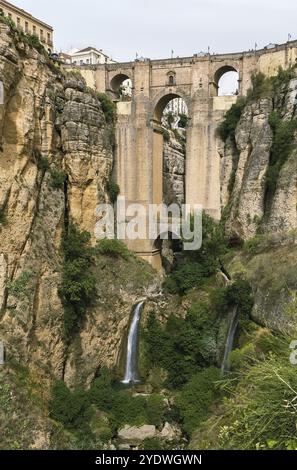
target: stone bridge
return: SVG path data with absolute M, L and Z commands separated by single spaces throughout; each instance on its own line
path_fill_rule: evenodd
M 134 62 L 109 64 L 94 66 L 85 66 L 80 68 L 89 86 L 101 92 L 107 93 L 117 101 L 117 93 L 122 83 L 127 79 L 131 79 L 133 89 L 131 102 L 118 102 L 118 119 L 116 129 L 116 154 L 114 176 L 128 202 L 147 204 L 161 203 L 163 199 L 163 137 L 161 125 L 162 114 L 169 101 L 176 97 L 182 97 L 188 106 L 189 116 L 189 123 L 187 131 L 186 167 L 185 184 L 186 202 L 190 204 L 201 204 L 209 214 L 218 219 L 221 213 L 220 160 L 216 130 L 225 113 L 236 100 L 236 96 L 218 96 L 218 86 L 220 78 L 228 71 L 237 71 L 239 78 L 239 95 L 245 95 L 250 87 L 252 74 L 258 71 L 270 76 L 277 74 L 279 67 L 287 68 L 297 62 L 297 40 L 284 44 L 255 51 L 227 54 L 198 56 L 160 60 L 138 60 Z M 131 249 L 158 267 L 160 263 L 160 251 L 153 240 L 142 241 L 127 242 Z

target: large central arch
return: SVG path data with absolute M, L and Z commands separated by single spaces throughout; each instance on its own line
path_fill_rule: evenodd
M 162 119 L 163 113 L 167 105 L 174 99 L 182 99 L 185 103 L 189 111 L 188 99 L 181 93 L 177 89 L 176 91 L 168 90 L 168 92 L 158 96 L 153 102 L 152 117 L 153 139 L 153 144 L 152 148 L 153 154 L 152 160 L 153 164 L 153 172 L 152 179 L 153 183 L 152 192 L 152 202 L 155 204 L 159 204 L 163 203 L 163 163 L 164 141 L 164 129 L 162 126 Z

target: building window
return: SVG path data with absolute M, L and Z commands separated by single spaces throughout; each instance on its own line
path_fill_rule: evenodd
M 42 42 L 44 39 L 44 33 L 42 29 L 40 29 L 40 38 Z
M 88 59 L 86 59 L 86 63 L 89 64 L 90 62 L 90 60 Z
M 49 45 L 51 42 L 51 37 L 50 33 L 47 33 L 47 41 Z
M 33 26 L 33 35 L 36 35 L 36 26 Z
M 8 13 L 9 18 L 12 19 L 12 14 L 10 13 Z
M 17 26 L 20 27 L 21 21 L 19 17 L 17 17 Z
M 83 63 L 83 60 L 80 60 L 80 65 L 83 65 L 84 61 Z
M 25 32 L 28 33 L 29 31 L 29 25 L 27 21 L 25 21 Z

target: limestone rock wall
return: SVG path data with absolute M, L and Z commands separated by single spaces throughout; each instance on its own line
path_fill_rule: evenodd
M 11 35 L 9 28 L 1 23 L 0 54 L 0 76 L 4 89 L 4 103 L 0 108 L 0 337 L 5 343 L 7 360 L 14 359 L 57 377 L 64 377 L 71 385 L 75 382 L 78 373 L 84 372 L 82 381 L 87 384 L 103 364 L 114 367 L 117 362 L 124 330 L 127 326 L 134 301 L 144 294 L 145 286 L 151 281 L 151 277 L 146 277 L 137 289 L 131 280 L 125 284 L 116 276 L 109 280 L 114 290 L 113 305 L 107 303 L 110 296 L 110 285 L 101 281 L 107 279 L 105 272 L 106 266 L 113 272 L 108 260 L 96 271 L 98 280 L 98 298 L 90 312 L 75 344 L 66 349 L 63 339 L 63 310 L 58 293 L 61 278 L 62 260 L 60 250 L 61 235 L 65 225 L 70 218 L 76 222 L 82 230 L 87 230 L 92 234 L 96 223 L 94 211 L 98 203 L 107 202 L 106 183 L 113 167 L 113 129 L 107 124 L 96 95 L 88 90 L 83 79 L 77 74 L 63 72 L 43 55 L 23 44 Z
M 177 140 L 172 132 L 170 132 L 170 139 L 164 144 L 163 163 L 163 197 L 165 204 L 169 205 L 173 203 L 181 204 L 185 203 L 185 150 L 182 144 Z
M 296 207 L 297 195 L 296 151 L 293 152 L 283 166 L 277 180 L 277 185 L 269 212 L 265 207 L 265 182 L 273 138 L 272 130 L 269 124 L 269 117 L 273 109 L 279 109 L 284 120 L 291 120 L 297 117 L 296 109 L 297 99 L 297 80 L 295 79 L 290 82 L 288 90 L 281 92 L 277 103 L 274 98 L 267 98 L 261 99 L 246 106 L 236 130 L 236 143 L 234 147 L 229 140 L 220 150 L 221 162 L 221 202 L 227 216 L 226 230 L 229 236 L 245 240 L 254 236 L 259 232 L 284 231 L 297 228 L 297 216 Z

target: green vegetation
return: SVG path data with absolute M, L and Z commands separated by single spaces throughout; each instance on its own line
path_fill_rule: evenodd
M 224 119 L 218 128 L 218 132 L 221 139 L 226 142 L 229 137 L 233 143 L 235 141 L 235 134 L 236 128 L 242 115 L 246 102 L 244 98 L 239 97 L 236 103 L 232 105 L 232 106 L 227 112 Z
M 102 255 L 105 255 L 114 258 L 121 258 L 127 261 L 132 255 L 132 254 L 128 249 L 125 244 L 118 240 L 114 239 L 115 240 L 109 239 L 104 239 L 100 241 L 99 241 L 96 247 L 96 252 Z
M 97 93 L 97 97 L 101 105 L 103 113 L 104 113 L 107 125 L 108 124 L 114 124 L 116 120 L 116 106 L 112 101 L 106 94 L 102 93 Z
M 118 184 L 116 183 L 111 179 L 107 181 L 107 191 L 109 195 L 110 200 L 112 204 L 115 204 L 120 193 L 120 188 Z
M 215 317 L 206 303 L 193 304 L 187 314 L 185 320 L 172 315 L 168 320 L 164 328 L 157 320 L 154 312 L 151 312 L 148 318 L 146 331 L 143 333 L 146 350 L 146 358 L 149 364 L 150 368 L 157 367 L 162 367 L 167 373 L 167 378 L 164 385 L 172 389 L 181 387 L 194 375 L 200 371 L 202 367 L 208 366 L 215 358 L 215 338 L 217 329 Z
M 4 209 L 2 208 L 0 208 L 0 225 L 3 224 L 1 225 L 5 225 L 7 221 Z
M 182 257 L 165 281 L 164 286 L 167 291 L 173 294 L 176 293 L 183 294 L 195 287 L 200 287 L 206 282 L 208 278 L 216 272 L 221 265 L 220 258 L 226 251 L 227 247 L 223 231 L 221 225 L 216 223 L 213 219 L 206 214 L 203 214 L 202 235 L 202 248 L 194 252 L 184 252 Z
M 185 129 L 187 128 L 189 119 L 187 115 L 182 113 L 182 114 L 179 115 L 180 120 L 179 121 L 178 126 L 181 128 Z
M 51 182 L 51 186 L 55 189 L 62 189 L 64 188 L 64 184 L 67 177 L 66 173 L 55 168 L 51 168 L 53 169 L 50 169 Z
M 30 271 L 23 271 L 17 279 L 8 283 L 8 291 L 10 295 L 12 295 L 18 299 L 22 299 L 26 295 L 28 287 L 28 284 L 33 275 L 34 274 Z
M 247 281 L 243 279 L 237 279 L 236 281 L 230 284 L 225 288 L 221 289 L 217 289 L 216 293 L 213 297 L 214 307 L 217 312 L 221 312 L 221 314 L 226 314 L 230 311 L 232 307 L 237 306 L 238 310 L 242 317 L 247 317 L 250 315 L 253 305 L 253 299 L 251 287 Z
M 18 42 L 22 42 L 32 48 L 36 49 L 39 53 L 47 55 L 47 53 L 44 47 L 37 36 L 35 35 L 27 34 L 17 27 L 13 20 L 9 17 L 0 12 L 0 21 L 10 27 L 11 34 L 13 34 L 15 38 L 16 38 Z
M 269 123 L 273 132 L 273 141 L 271 149 L 269 165 L 267 170 L 266 177 L 265 208 L 269 210 L 275 191 L 280 172 L 290 155 L 294 147 L 294 141 L 297 128 L 297 118 L 289 121 L 283 120 L 279 112 L 273 111 L 270 116 Z
M 220 370 L 215 367 L 209 367 L 195 374 L 183 388 L 177 398 L 177 405 L 180 411 L 181 421 L 184 430 L 188 436 L 191 436 L 192 434 L 198 427 L 209 415 L 211 406 L 218 397 L 218 393 L 216 389 L 216 383 L 220 378 Z
M 63 265 L 62 280 L 59 290 L 64 309 L 64 326 L 65 340 L 69 341 L 73 335 L 79 328 L 85 316 L 87 308 L 91 305 L 96 295 L 95 280 L 92 270 L 94 251 L 89 245 L 91 235 L 87 232 L 81 232 L 76 225 L 71 222 L 67 230 L 64 231 L 61 248 L 64 261 Z
M 295 405 L 297 394 L 297 380 L 296 371 L 289 360 L 289 338 L 274 338 L 269 349 L 266 337 L 266 356 L 246 363 L 238 372 L 237 383 L 234 387 L 234 380 L 227 380 L 223 388 L 229 392 L 229 398 L 225 400 L 219 414 L 224 417 L 217 428 L 216 447 L 227 449 L 288 449 L 292 450 L 297 448 L 296 428 L 297 410 Z
M 114 383 L 111 375 L 107 368 L 102 368 L 98 376 L 92 384 L 90 390 L 75 389 L 74 391 L 70 391 L 64 383 L 60 381 L 54 382 L 51 392 L 50 409 L 50 414 L 51 418 L 63 424 L 66 428 L 78 434 L 83 433 L 87 433 L 91 439 L 92 435 L 90 424 L 91 415 L 98 411 L 105 417 L 104 434 L 111 437 L 120 427 L 126 424 L 135 425 L 141 425 L 145 423 L 152 424 L 159 426 L 163 423 L 164 419 L 165 407 L 164 398 L 159 395 L 153 394 L 148 397 L 140 396 L 133 397 L 129 390 L 125 390 Z
M 47 156 L 41 154 L 39 150 L 35 150 L 34 152 L 34 156 L 37 164 L 38 169 L 45 173 L 47 170 L 50 174 L 50 183 L 53 189 L 63 189 L 65 181 L 67 177 L 66 173 L 54 167 L 51 168 L 49 161 Z

